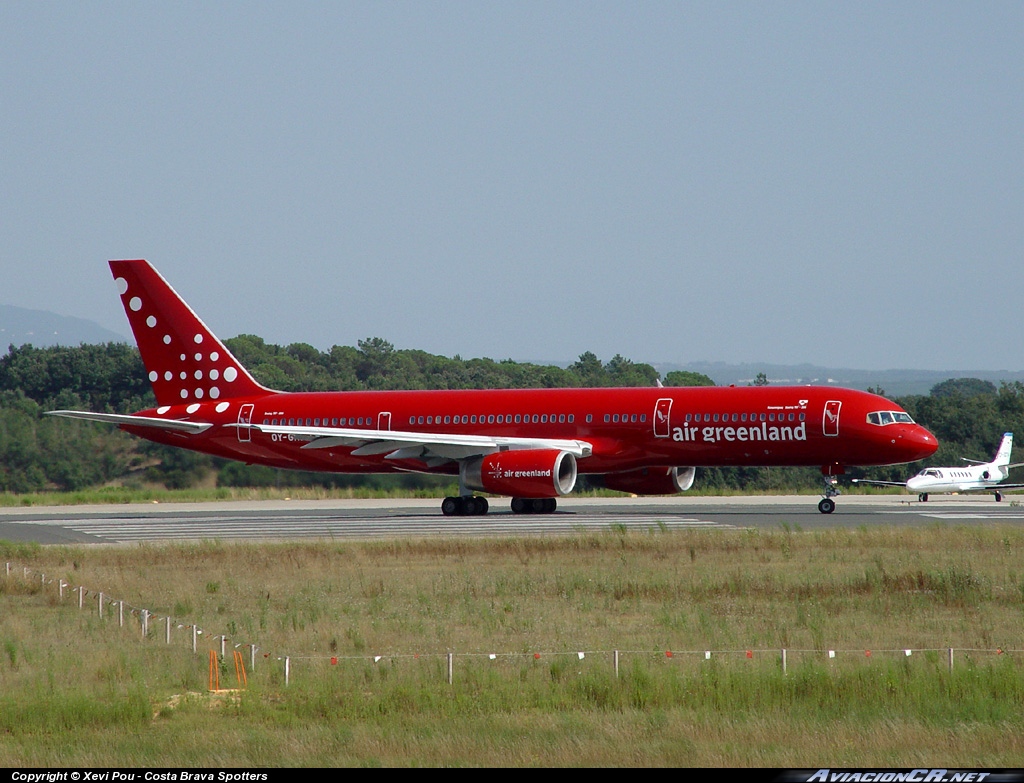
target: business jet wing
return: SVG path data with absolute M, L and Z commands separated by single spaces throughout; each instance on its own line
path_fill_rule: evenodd
M 302 449 L 318 449 L 338 447 L 353 447 L 352 456 L 386 455 L 385 459 L 418 459 L 433 464 L 485 455 L 504 450 L 551 449 L 568 452 L 579 458 L 591 456 L 593 449 L 592 444 L 580 440 L 415 432 L 328 427 L 254 424 L 233 424 L 228 426 L 247 427 L 269 434 L 309 440 Z
M 876 485 L 901 487 L 906 488 L 906 482 L 899 482 L 878 480 L 862 479 L 855 478 L 850 480 L 853 483 L 862 483 Z
M 113 414 L 68 410 L 54 410 L 45 413 L 49 415 L 100 422 L 181 432 L 188 434 L 199 434 L 213 426 L 211 423 L 149 417 L 134 415 Z

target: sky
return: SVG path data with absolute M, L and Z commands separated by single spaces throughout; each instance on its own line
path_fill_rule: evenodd
M 249 332 L 276 344 L 308 343 L 322 350 L 371 337 L 438 355 L 570 362 L 586 351 L 651 363 L 770 362 L 875 369 L 1024 370 L 1024 2 L 557 2 L 22 2 L 0 3 L 0 302 L 94 320 L 127 336 L 130 332 L 105 261 L 147 257 L 221 338 Z

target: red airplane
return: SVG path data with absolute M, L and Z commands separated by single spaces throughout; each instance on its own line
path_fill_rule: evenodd
M 127 415 L 61 410 L 50 414 L 115 424 L 136 436 L 217 456 L 280 468 L 347 473 L 417 472 L 458 476 L 459 495 L 442 500 L 444 515 L 485 514 L 489 501 L 473 492 L 510 496 L 514 513 L 551 513 L 558 498 L 572 492 L 579 474 L 601 475 L 606 488 L 641 495 L 673 494 L 691 488 L 696 466 L 820 466 L 826 484 L 818 510 L 829 514 L 835 509 L 836 477 L 848 466 L 875 466 L 911 462 L 927 457 L 937 450 L 937 439 L 892 401 L 867 392 L 826 387 L 704 387 L 282 393 L 260 385 L 151 265 L 145 260 L 120 260 L 110 266 L 159 407 Z

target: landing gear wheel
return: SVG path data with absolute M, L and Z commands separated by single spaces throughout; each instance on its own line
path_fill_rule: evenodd
M 442 501 L 441 508 L 443 515 L 448 516 L 468 516 L 483 515 L 487 513 L 489 508 L 489 504 L 486 498 L 471 496 L 461 496 L 459 497 L 447 497 Z
M 823 514 L 831 514 L 835 510 L 836 504 L 831 498 L 824 498 L 819 502 L 818 507 L 819 511 Z
M 513 497 L 511 503 L 511 508 L 514 514 L 544 514 L 553 513 L 557 507 L 557 500 L 554 498 L 527 498 Z
M 996 503 L 997 502 L 1001 502 L 1002 498 L 1002 496 L 1000 492 L 995 492 L 994 494 Z
M 922 502 L 927 502 L 928 500 L 928 493 L 920 493 L 919 496 L 919 501 Z

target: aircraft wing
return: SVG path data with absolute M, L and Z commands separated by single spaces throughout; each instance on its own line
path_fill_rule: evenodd
M 386 455 L 385 459 L 418 459 L 434 464 L 489 454 L 504 450 L 541 449 L 555 449 L 568 452 L 579 458 L 590 456 L 593 450 L 592 443 L 573 439 L 533 438 L 443 433 L 435 433 L 326 427 L 312 427 L 256 424 L 233 424 L 228 426 L 247 427 L 269 434 L 274 434 L 308 440 L 303 449 L 319 449 L 337 447 L 351 447 L 353 456 Z
M 213 424 L 206 422 L 198 422 L 131 415 L 114 414 L 67 410 L 56 410 L 45 412 L 49 415 L 123 425 L 161 429 L 189 434 L 199 434 L 210 428 Z
M 861 479 L 854 478 L 850 480 L 853 483 L 862 483 L 876 485 L 901 487 L 906 488 L 906 482 L 898 482 L 877 480 Z

